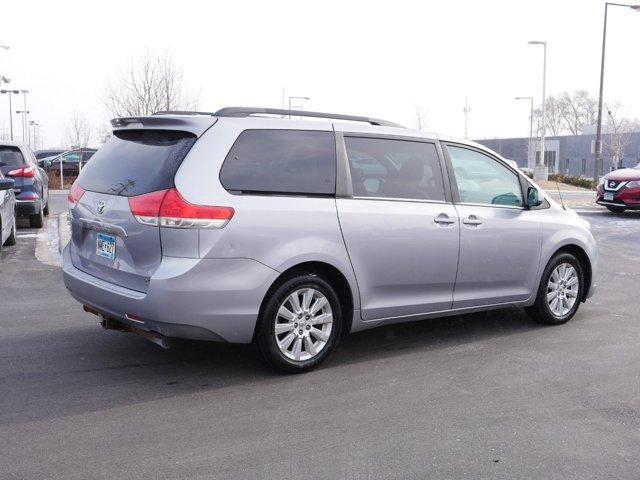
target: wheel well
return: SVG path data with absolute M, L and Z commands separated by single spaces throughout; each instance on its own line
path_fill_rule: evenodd
M 580 262 L 583 267 L 585 278 L 585 289 L 584 289 L 582 301 L 585 301 L 588 293 L 590 289 L 592 279 L 592 275 L 591 264 L 589 258 L 584 250 L 580 247 L 576 245 L 572 244 L 570 245 L 566 245 L 557 250 L 554 254 L 554 256 L 562 252 L 570 253 L 574 255 Z
M 343 317 L 343 334 L 350 332 L 353 318 L 353 297 L 351 289 L 348 282 L 342 273 L 336 268 L 329 264 L 322 262 L 306 262 L 294 266 L 281 273 L 271 286 L 265 295 L 261 305 L 259 315 L 261 316 L 264 308 L 271 295 L 283 282 L 292 277 L 301 274 L 315 274 L 321 277 L 332 285 L 336 292 L 340 301 Z

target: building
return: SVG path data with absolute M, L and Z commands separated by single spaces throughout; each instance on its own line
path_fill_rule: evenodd
M 549 169 L 549 173 L 559 173 L 590 178 L 594 178 L 595 153 L 595 134 L 584 134 L 582 135 L 552 136 L 545 139 L 545 163 Z M 520 167 L 534 167 L 533 157 L 538 159 L 540 155 L 539 146 L 539 139 L 534 138 L 532 149 L 535 149 L 535 156 L 531 156 L 532 165 L 528 164 L 528 153 L 529 137 L 525 138 L 489 139 L 475 140 L 479 143 L 497 152 L 505 158 L 516 161 Z M 640 163 L 640 132 L 624 133 L 624 152 L 621 156 L 620 168 L 633 167 Z M 603 166 L 599 174 L 602 175 L 614 168 L 614 160 L 607 146 L 611 141 L 611 135 L 603 133 Z

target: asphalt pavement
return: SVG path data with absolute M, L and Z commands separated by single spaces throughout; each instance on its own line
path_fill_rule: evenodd
M 66 293 L 59 269 L 35 259 L 36 231 L 22 227 L 17 246 L 4 248 L 0 262 L 0 479 L 135 479 L 193 478 L 266 479 L 270 478 L 427 479 L 631 479 L 640 477 L 640 325 L 636 300 L 640 275 L 640 213 L 613 215 L 598 207 L 585 207 L 581 213 L 590 220 L 601 251 L 599 290 L 568 324 L 558 327 L 538 327 L 518 308 L 387 327 L 347 336 L 321 368 L 304 375 L 280 375 L 265 368 L 250 346 L 182 342 L 168 352 L 135 335 L 105 331 Z M 51 205 L 55 214 L 66 208 L 64 195 L 57 195 Z

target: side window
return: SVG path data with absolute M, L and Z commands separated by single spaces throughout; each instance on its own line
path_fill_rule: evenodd
M 226 157 L 220 173 L 220 181 L 227 190 L 257 192 L 315 194 L 335 194 L 336 172 L 335 138 L 333 132 L 296 130 L 246 130 L 241 133 Z
M 429 200 L 444 201 L 445 197 L 442 172 L 435 145 L 431 143 L 403 140 L 346 136 L 345 142 L 352 180 L 354 196 Z
M 452 146 L 446 146 L 452 162 L 461 202 L 494 205 L 522 206 L 523 202 L 519 180 L 517 175 L 496 160 L 485 154 L 465 148 Z

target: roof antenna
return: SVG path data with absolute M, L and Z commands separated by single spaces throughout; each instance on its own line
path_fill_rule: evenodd
M 560 199 L 561 204 L 563 209 L 566 210 L 565 204 L 564 204 L 562 196 L 560 191 L 558 179 L 559 174 L 556 174 L 555 177 L 555 181 L 557 189 L 558 194 Z

